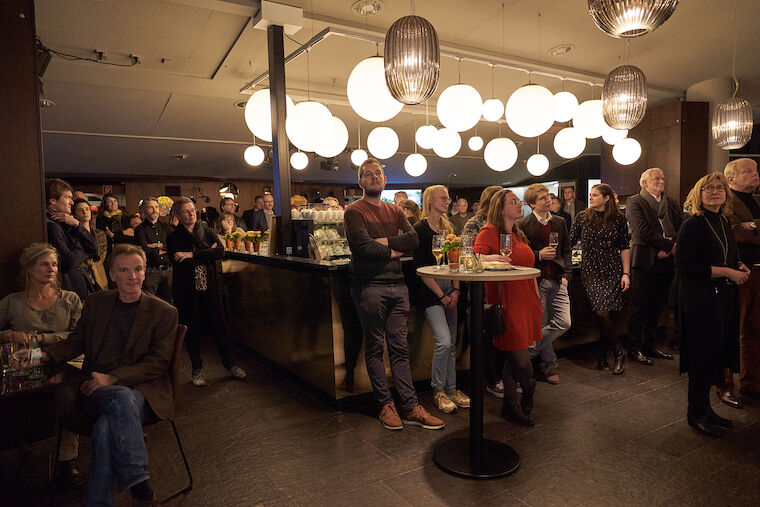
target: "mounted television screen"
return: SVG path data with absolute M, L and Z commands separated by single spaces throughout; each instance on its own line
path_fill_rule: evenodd
M 386 202 L 393 203 L 395 193 L 401 191 L 406 192 L 408 198 L 416 203 L 421 207 L 422 203 L 421 201 L 422 197 L 423 189 L 387 189 L 382 191 L 381 196 L 381 200 Z

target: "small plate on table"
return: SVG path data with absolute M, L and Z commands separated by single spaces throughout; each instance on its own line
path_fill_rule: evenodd
M 500 271 L 515 270 L 515 267 L 509 263 L 497 261 L 487 261 L 482 263 L 486 271 Z

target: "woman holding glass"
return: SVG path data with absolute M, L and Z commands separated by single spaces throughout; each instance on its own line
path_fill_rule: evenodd
M 737 286 L 748 281 L 750 270 L 739 260 L 736 241 L 730 225 L 725 217 L 725 211 L 731 207 L 731 195 L 728 191 L 728 183 L 723 174 L 717 172 L 703 176 L 689 193 L 686 206 L 691 216 L 684 221 L 677 236 L 676 266 L 678 271 L 679 301 L 678 327 L 681 340 L 680 371 L 689 373 L 687 423 L 701 432 L 713 436 L 722 435 L 722 428 L 731 427 L 731 421 L 720 416 L 711 409 L 709 398 L 710 386 L 724 384 L 724 369 L 729 368 L 737 372 L 739 368 L 739 311 Z
M 22 251 L 20 258 L 20 267 L 25 287 L 23 291 L 10 294 L 0 301 L 0 329 L 4 329 L 0 334 L 3 342 L 10 342 L 20 348 L 28 347 L 29 331 L 37 331 L 38 338 L 42 346 L 65 340 L 74 328 L 81 315 L 83 305 L 78 295 L 74 292 L 61 289 L 59 273 L 59 257 L 56 249 L 45 243 L 34 243 Z M 63 430 L 61 437 L 58 475 L 64 488 L 73 488 L 83 485 L 84 479 L 73 462 L 78 454 L 78 435 Z M 59 389 L 55 391 L 57 412 L 62 413 L 67 402 L 65 390 Z
M 423 309 L 434 333 L 435 347 L 432 362 L 431 385 L 434 392 L 434 403 L 442 412 L 449 413 L 458 407 L 465 408 L 470 407 L 470 398 L 456 388 L 456 370 L 455 361 L 457 330 L 457 304 L 460 293 L 458 281 L 417 277 L 414 292 L 416 304 Z M 419 247 L 414 253 L 414 268 L 433 264 L 434 258 L 433 251 L 436 246 L 440 249 L 443 237 L 447 234 L 453 233 L 453 227 L 445 215 L 450 200 L 447 188 L 441 185 L 429 186 L 424 192 L 422 199 L 422 219 L 413 225 L 419 239 Z
M 534 379 L 529 347 L 541 339 L 542 317 L 542 308 L 535 279 L 502 282 L 487 282 L 486 287 L 486 299 L 489 304 L 497 304 L 499 291 L 507 330 L 502 334 L 494 337 L 494 345 L 500 350 L 505 351 L 506 358 L 503 369 L 504 395 L 501 414 L 505 418 L 524 426 L 535 425 L 531 416 L 536 383 Z M 534 255 L 524 234 L 516 223 L 522 216 L 522 203 L 513 191 L 503 189 L 493 194 L 489 207 L 487 222 L 476 238 L 473 250 L 481 255 L 483 261 L 498 261 L 519 266 L 534 267 Z M 520 405 L 517 404 L 517 395 L 515 382 L 519 382 L 523 392 Z
M 580 239 L 583 253 L 581 264 L 581 276 L 589 302 L 598 322 L 600 336 L 597 368 L 601 370 L 609 370 L 607 358 L 608 348 L 613 347 L 615 359 L 612 374 L 623 374 L 624 350 L 622 342 L 617 338 L 615 318 L 624 305 L 623 293 L 630 287 L 630 236 L 625 216 L 620 213 L 615 201 L 613 188 L 606 184 L 597 184 L 592 187 L 589 196 L 589 208 L 581 212 L 574 218 L 570 233 L 570 244 L 576 244 Z

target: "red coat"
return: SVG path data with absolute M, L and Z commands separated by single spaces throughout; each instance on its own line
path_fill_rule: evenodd
M 542 308 L 535 279 L 501 282 L 486 282 L 486 299 L 489 304 L 495 304 L 498 298 L 498 283 L 502 283 L 502 303 L 506 325 L 506 332 L 493 338 L 496 348 L 507 351 L 520 350 L 525 350 L 535 342 L 541 340 L 542 320 Z M 474 251 L 486 255 L 499 254 L 499 233 L 494 225 L 490 224 L 482 228 L 475 240 Z M 523 240 L 513 233 L 513 244 L 511 256 L 511 264 L 518 266 L 533 267 L 535 258 L 530 246 Z

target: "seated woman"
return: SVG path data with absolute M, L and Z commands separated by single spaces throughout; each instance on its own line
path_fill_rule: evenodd
M 0 329 L 5 329 L 0 334 L 2 341 L 9 341 L 26 345 L 29 339 L 28 332 L 35 329 L 43 346 L 66 340 L 80 318 L 82 310 L 82 302 L 76 293 L 61 289 L 59 274 L 59 259 L 57 251 L 47 243 L 35 243 L 24 249 L 20 257 L 21 272 L 25 285 L 25 290 L 10 294 L 0 301 Z M 58 477 L 65 488 L 75 488 L 84 484 L 84 479 L 74 463 L 78 453 L 78 435 L 63 431 L 61 437 Z M 64 390 L 56 390 L 56 407 L 61 410 L 66 401 Z
M 228 212 L 223 212 L 220 216 L 214 231 L 222 238 L 227 234 L 236 232 L 245 233 L 243 229 L 235 226 L 235 214 Z

